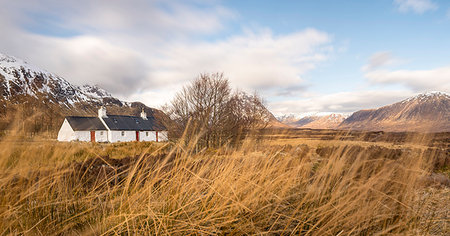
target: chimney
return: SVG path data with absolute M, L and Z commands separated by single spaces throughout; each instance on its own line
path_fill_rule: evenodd
M 98 111 L 98 117 L 101 118 L 107 118 L 106 108 L 103 106 L 102 105 Z
M 141 118 L 145 120 L 147 120 L 147 115 L 145 111 L 144 112 L 144 108 L 142 108 L 141 114 Z

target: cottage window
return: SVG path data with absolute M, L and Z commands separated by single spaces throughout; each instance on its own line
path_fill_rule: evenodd
M 121 136 L 124 136 L 125 134 L 125 132 L 123 131 L 121 131 Z
M 103 135 L 103 131 L 100 131 L 100 135 Z
M 147 130 L 146 135 L 147 136 L 149 136 L 149 132 Z

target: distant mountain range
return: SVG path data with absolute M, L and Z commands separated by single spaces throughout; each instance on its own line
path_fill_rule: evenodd
M 341 123 L 338 128 L 343 129 L 373 130 L 396 131 L 409 131 L 432 132 L 446 132 L 450 131 L 450 95 L 442 92 L 429 92 L 415 96 L 394 104 L 375 109 L 357 111 Z
M 279 118 L 280 122 L 281 122 L 292 127 L 299 128 L 323 129 L 335 129 L 345 120 L 346 116 L 342 114 L 330 114 L 328 115 L 318 115 L 306 116 L 301 118 L 297 118 L 293 115 L 284 116 Z
M 335 114 L 324 116 L 309 116 L 294 120 L 293 116 L 283 117 L 279 120 L 292 127 L 301 128 L 328 129 L 345 129 L 358 130 L 381 131 L 406 131 L 429 132 L 450 132 L 450 95 L 443 92 L 428 92 L 404 100 L 394 104 L 381 107 L 381 108 L 357 111 L 348 117 L 339 114 Z

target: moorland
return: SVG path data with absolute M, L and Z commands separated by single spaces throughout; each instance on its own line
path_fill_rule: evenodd
M 450 203 L 449 141 L 450 133 L 423 134 L 299 129 L 253 131 L 247 134 L 236 144 L 223 145 L 219 147 L 198 149 L 194 137 L 164 143 L 144 142 L 106 144 L 102 143 L 61 143 L 41 137 L 25 138 L 13 133 L 3 137 L 0 143 L 0 224 L 1 234 L 94 234 L 176 234 L 287 234 L 330 235 L 417 234 L 446 235 L 450 232 L 447 207 Z

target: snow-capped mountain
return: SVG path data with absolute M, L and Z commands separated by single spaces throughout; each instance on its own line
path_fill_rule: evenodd
M 343 129 L 397 131 L 441 132 L 450 132 L 450 94 L 443 92 L 432 91 L 432 92 L 422 93 L 394 104 L 385 106 L 377 109 L 363 110 L 358 111 L 349 116 L 342 114 L 318 115 L 312 115 L 301 117 L 293 115 L 286 115 L 277 118 L 282 122 L 292 127 L 301 128 L 324 129 Z
M 300 119 L 302 118 L 298 116 L 297 116 L 294 114 L 287 114 L 289 115 L 276 116 L 277 120 L 284 124 L 290 125 L 294 123 Z
M 103 98 L 113 98 L 108 92 L 96 86 L 87 85 L 77 86 L 72 84 L 60 76 L 39 68 L 20 59 L 0 53 L 0 95 L 2 99 L 10 101 L 21 101 L 26 98 L 36 98 L 53 103 L 62 104 L 68 107 L 72 107 L 77 103 L 92 103 L 103 104 Z
M 349 117 L 343 121 L 339 128 L 346 129 L 373 130 L 396 131 L 409 131 L 432 132 L 445 132 L 450 131 L 450 94 L 442 92 L 428 92 L 403 100 L 403 101 L 376 109 L 358 111 L 354 113 Z
M 438 100 L 443 100 L 450 99 L 450 94 L 449 94 L 445 92 L 435 91 L 432 91 L 428 92 L 422 93 L 412 97 L 406 99 L 402 101 L 401 102 L 401 103 L 416 102 L 432 102 Z
M 5 128 L 15 120 L 14 116 L 20 109 L 22 116 L 34 116 L 35 118 L 29 121 L 35 128 L 30 128 L 38 131 L 43 129 L 52 130 L 59 128 L 62 118 L 67 115 L 95 115 L 99 106 L 103 105 L 107 107 L 108 111 L 114 114 L 139 115 L 140 111 L 144 108 L 148 116 L 153 116 L 158 120 L 166 119 L 165 115 L 162 111 L 152 108 L 150 108 L 139 102 L 126 102 L 114 97 L 105 90 L 97 86 L 87 85 L 79 86 L 72 84 L 62 77 L 55 74 L 39 68 L 20 59 L 0 53 L 0 128 Z M 35 116 L 39 116 L 38 120 Z

